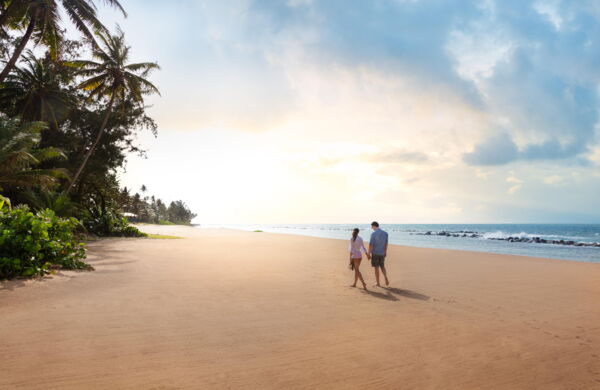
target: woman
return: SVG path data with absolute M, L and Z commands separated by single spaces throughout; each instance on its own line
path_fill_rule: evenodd
M 350 268 L 355 271 L 355 278 L 354 283 L 351 287 L 356 287 L 356 284 L 359 279 L 362 283 L 365 290 L 367 290 L 367 287 L 365 283 L 361 273 L 359 269 L 362 258 L 363 251 L 369 259 L 369 255 L 364 245 L 363 240 L 360 236 L 358 236 L 359 231 L 358 227 L 353 230 L 351 241 L 350 239 L 349 253 L 350 251 Z

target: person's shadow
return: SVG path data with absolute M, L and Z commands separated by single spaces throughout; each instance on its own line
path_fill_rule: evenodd
M 360 290 L 365 294 L 370 295 L 377 298 L 392 301 L 397 301 L 400 300 L 389 292 L 386 294 L 379 292 L 371 290 Z
M 399 299 L 396 295 L 407 298 L 420 300 L 425 301 L 431 300 L 429 296 L 414 291 L 392 287 L 380 287 L 388 292 L 387 293 L 383 293 L 371 290 L 360 290 L 365 294 L 381 299 L 392 301 L 399 301 Z
M 384 289 L 389 291 L 394 294 L 408 298 L 426 301 L 430 300 L 430 297 L 428 296 L 414 291 L 403 289 L 392 287 L 381 287 Z

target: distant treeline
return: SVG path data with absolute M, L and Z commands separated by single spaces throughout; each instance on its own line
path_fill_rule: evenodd
M 192 220 L 196 216 L 187 206 L 183 201 L 179 200 L 171 202 L 168 206 L 160 199 L 153 196 L 144 196 L 137 193 L 131 196 L 129 188 L 125 187 L 121 193 L 121 206 L 128 219 L 133 222 L 139 222 L 159 224 L 190 224 Z M 147 188 L 142 185 L 141 190 L 142 194 L 147 193 Z

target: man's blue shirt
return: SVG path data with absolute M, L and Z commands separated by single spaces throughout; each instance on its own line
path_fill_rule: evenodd
M 376 255 L 382 255 L 382 256 L 386 254 L 386 245 L 388 242 L 388 233 L 380 229 L 377 229 L 372 232 L 370 237 L 369 244 L 372 245 L 372 253 Z

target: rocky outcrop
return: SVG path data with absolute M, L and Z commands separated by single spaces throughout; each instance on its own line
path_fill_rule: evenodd
M 573 246 L 582 247 L 593 247 L 600 248 L 600 243 L 596 242 L 580 242 L 569 240 L 552 240 L 536 237 L 508 236 L 510 237 L 500 237 L 488 238 L 486 239 L 494 240 L 525 243 L 548 244 Z M 484 236 L 478 232 L 470 231 L 440 231 L 438 232 L 430 231 L 411 233 L 416 235 L 437 236 L 463 238 L 481 238 Z

